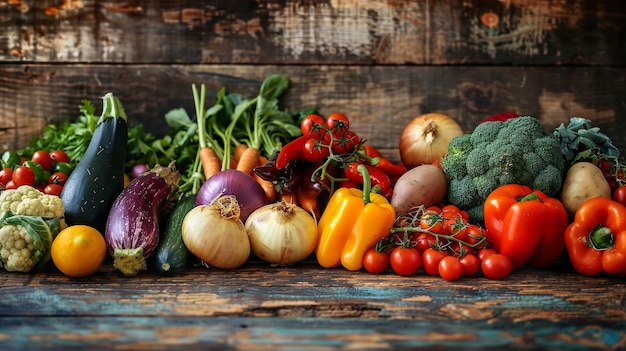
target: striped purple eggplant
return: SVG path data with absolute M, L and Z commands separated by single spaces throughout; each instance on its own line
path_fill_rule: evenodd
M 159 218 L 165 209 L 173 203 L 178 187 L 180 176 L 173 163 L 168 166 L 157 166 L 131 181 L 115 200 L 108 215 L 105 233 L 105 239 L 109 253 L 114 259 L 114 267 L 127 276 L 135 276 L 139 271 L 147 269 L 146 259 L 154 253 L 159 241 Z

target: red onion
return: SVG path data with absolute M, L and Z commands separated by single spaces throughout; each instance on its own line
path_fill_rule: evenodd
M 211 204 L 212 200 L 221 195 L 234 195 L 240 206 L 240 220 L 244 223 L 250 214 L 255 210 L 267 204 L 267 198 L 263 189 L 259 183 L 250 175 L 235 169 L 228 169 L 219 172 L 208 179 L 200 188 L 196 200 L 196 205 L 207 205 Z

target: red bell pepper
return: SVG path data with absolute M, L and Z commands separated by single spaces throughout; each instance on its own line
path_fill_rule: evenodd
M 581 274 L 588 276 L 595 276 L 604 272 L 610 274 L 620 276 L 626 276 L 626 207 L 618 202 L 602 197 L 596 197 L 585 201 L 576 211 L 574 221 L 567 227 L 564 237 L 569 258 L 575 270 Z
M 557 199 L 549 197 L 540 190 L 534 190 L 527 186 L 516 184 L 508 184 L 496 188 L 487 198 L 484 205 L 484 220 L 487 231 L 488 241 L 495 250 L 509 258 L 513 269 L 519 268 L 525 264 L 535 267 L 544 267 L 553 263 L 563 254 L 565 247 L 563 236 L 569 222 L 568 216 L 562 203 Z

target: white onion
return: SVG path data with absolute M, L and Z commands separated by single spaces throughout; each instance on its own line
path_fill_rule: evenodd
M 453 137 L 464 134 L 461 126 L 453 119 L 449 116 L 437 113 L 427 113 L 414 118 L 405 127 L 400 137 L 399 149 L 401 160 L 407 168 L 411 169 L 422 164 L 431 164 L 438 160 L 446 154 L 449 142 Z
M 241 266 L 249 257 L 251 251 L 250 244 L 246 230 L 240 218 L 240 208 L 235 197 L 231 195 L 224 195 L 216 198 L 208 205 L 200 205 L 195 207 L 187 213 L 182 224 L 182 238 L 185 245 L 193 255 L 199 258 L 207 265 L 224 269 L 231 269 Z
M 260 259 L 271 264 L 280 265 L 290 265 L 302 261 L 314 252 L 318 239 L 318 233 L 317 224 L 313 217 L 303 209 L 295 204 L 283 202 L 278 202 L 263 206 L 253 212 L 248 218 L 245 225 L 250 241 L 252 252 Z

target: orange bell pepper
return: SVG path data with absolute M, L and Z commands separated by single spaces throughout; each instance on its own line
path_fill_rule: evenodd
M 371 193 L 371 182 L 367 168 L 363 165 L 359 165 L 358 169 L 364 177 L 363 189 L 342 187 L 334 192 L 322 214 L 318 224 L 319 238 L 316 248 L 316 256 L 319 263 L 326 268 L 335 267 L 341 265 L 348 270 L 356 271 L 362 268 L 364 255 L 367 250 L 374 247 L 378 241 L 387 236 L 395 221 L 396 214 L 393 207 L 383 195 Z
M 509 258 L 513 269 L 519 268 L 525 264 L 535 267 L 544 267 L 553 263 L 563 254 L 565 247 L 563 236 L 569 222 L 568 215 L 561 202 L 557 199 L 549 197 L 540 190 L 534 190 L 527 186 L 516 184 L 507 184 L 497 188 L 489 194 L 484 205 L 484 221 L 487 232 L 488 242 L 495 250 Z
M 576 211 L 574 220 L 567 228 L 565 232 L 565 243 L 570 260 L 575 270 L 581 274 L 588 276 L 595 276 L 604 272 L 619 276 L 626 276 L 626 207 L 618 202 L 602 197 L 596 197 L 585 201 Z

